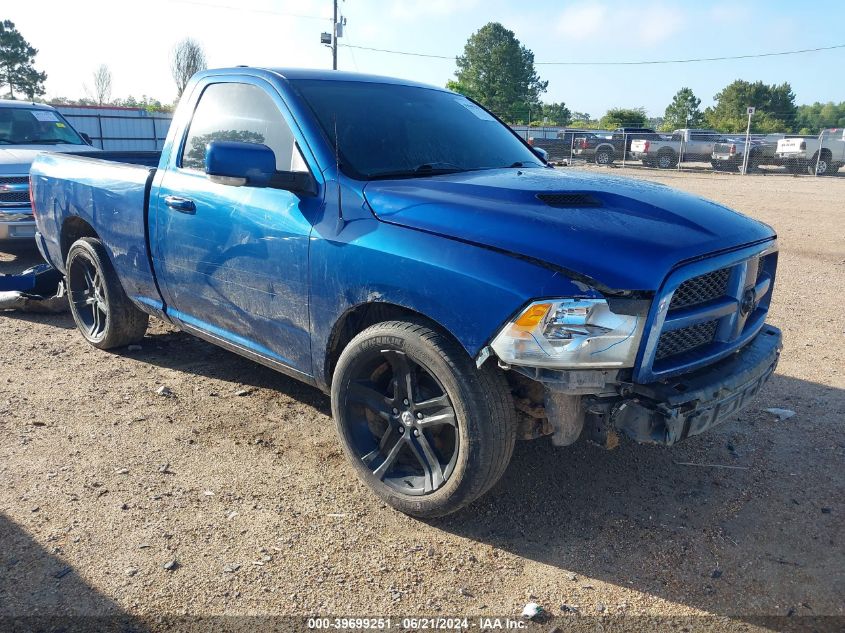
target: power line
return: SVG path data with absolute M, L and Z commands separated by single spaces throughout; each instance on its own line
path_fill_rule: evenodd
M 717 57 L 661 60 L 615 61 L 567 61 L 535 62 L 535 65 L 603 66 L 615 66 L 671 64 L 709 62 L 794 55 L 845 48 L 845 44 L 838 44 L 829 46 L 785 51 Z M 450 56 L 359 46 L 348 44 L 339 44 L 343 47 L 385 53 L 426 58 L 454 60 L 456 56 Z
M 605 62 L 536 62 L 537 65 L 645 65 L 704 62 L 735 60 L 791 55 L 845 48 L 845 44 L 839 44 L 830 46 L 802 49 L 787 51 L 773 52 L 704 58 L 696 58 L 665 60 L 627 61 Z
M 339 44 L 343 47 L 370 51 L 419 57 L 430 58 L 454 60 L 456 56 L 449 56 L 430 54 L 402 51 L 369 47 L 361 46 L 357 46 L 349 44 Z

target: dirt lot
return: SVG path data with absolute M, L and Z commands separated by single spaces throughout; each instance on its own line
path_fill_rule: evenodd
M 75 333 L 70 316 L 3 314 L 0 327 L 0 618 L 29 615 L 126 615 L 136 630 L 167 628 L 156 615 L 518 615 L 529 599 L 541 604 L 564 623 L 609 621 L 636 628 L 666 624 L 668 616 L 723 629 L 809 627 L 807 616 L 839 616 L 811 622 L 816 629 L 835 629 L 845 621 L 845 556 L 843 546 L 845 471 L 845 179 L 643 172 L 628 170 L 627 174 L 649 178 L 723 202 L 777 227 L 782 251 L 771 321 L 784 330 L 786 345 L 777 374 L 753 406 L 734 421 L 671 449 L 625 445 L 610 453 L 584 443 L 558 450 L 544 440 L 519 445 L 509 470 L 493 492 L 458 515 L 426 523 L 396 513 L 369 495 L 343 460 L 323 394 L 155 321 L 140 350 L 109 353 L 93 350 Z M 20 270 L 38 255 L 0 253 L 0 272 Z M 771 406 L 792 409 L 798 414 L 782 422 L 762 410 Z M 155 394 L 162 384 L 174 392 L 172 398 Z M 717 621 L 685 617 L 719 615 Z

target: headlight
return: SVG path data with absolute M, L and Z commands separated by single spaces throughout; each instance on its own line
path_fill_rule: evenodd
M 612 313 L 604 299 L 563 299 L 534 302 L 500 331 L 491 345 L 500 360 L 508 364 L 555 368 L 621 368 L 633 366 L 643 329 L 643 319 L 635 315 L 623 315 Z

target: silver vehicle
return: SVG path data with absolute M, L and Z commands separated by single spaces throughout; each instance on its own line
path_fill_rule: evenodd
M 655 138 L 635 140 L 631 142 L 630 155 L 633 160 L 641 160 L 644 165 L 662 168 L 674 168 L 681 162 L 710 162 L 716 143 L 724 139 L 724 135 L 714 130 L 702 129 L 677 129 L 669 136 Z
M 52 106 L 11 100 L 0 100 L 0 243 L 16 240 L 33 240 L 35 235 L 35 224 L 32 214 L 29 195 L 29 169 L 36 155 L 41 152 L 87 152 L 96 150 L 90 146 L 90 139 L 76 132 L 64 117 Z
M 712 169 L 724 171 L 738 171 L 745 162 L 746 137 L 739 136 L 727 138 L 715 144 L 711 159 Z M 764 136 L 754 135 L 747 140 L 748 155 L 747 169 L 753 170 L 763 165 L 782 165 L 782 160 L 776 156 L 777 145 L 779 140 L 786 137 L 781 133 L 775 133 Z
M 786 164 L 788 169 L 794 173 L 806 171 L 810 174 L 827 175 L 834 175 L 845 163 L 845 129 L 825 129 L 819 137 L 787 138 L 778 141 L 776 155 L 780 159 Z

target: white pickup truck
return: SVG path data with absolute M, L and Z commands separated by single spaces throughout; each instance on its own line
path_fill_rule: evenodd
M 724 139 L 724 135 L 714 130 L 700 129 L 678 129 L 673 132 L 671 136 L 664 136 L 656 138 L 632 140 L 630 148 L 630 155 L 635 160 L 641 160 L 644 165 L 662 168 L 675 168 L 679 162 L 710 162 L 715 144 Z
M 776 157 L 784 162 L 789 170 L 795 173 L 806 170 L 809 174 L 828 175 L 834 175 L 845 163 L 845 128 L 835 129 L 825 129 L 819 137 L 811 138 L 786 138 L 778 141 L 776 153 Z

